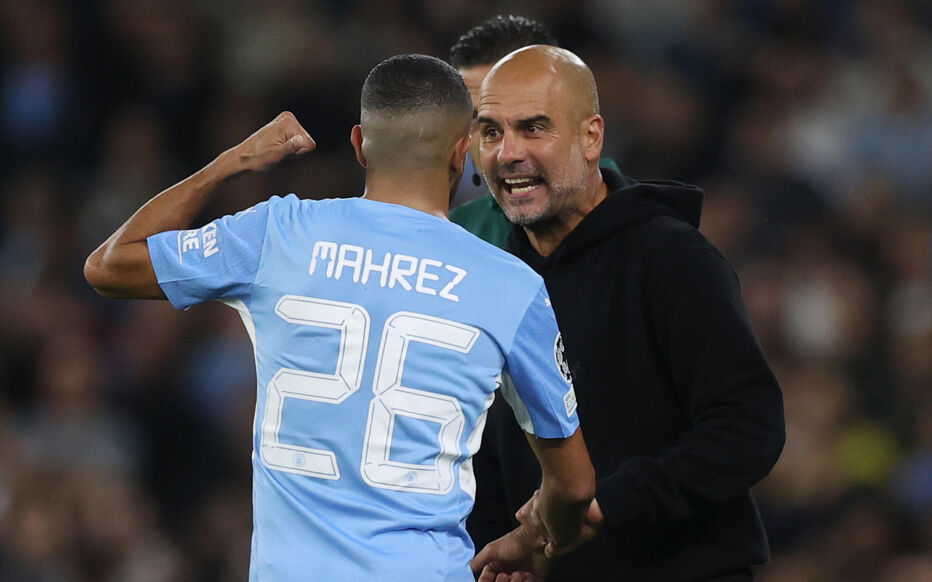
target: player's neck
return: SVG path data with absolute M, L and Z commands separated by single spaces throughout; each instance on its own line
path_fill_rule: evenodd
M 387 175 L 376 175 L 368 174 L 366 180 L 365 189 L 363 197 L 372 200 L 402 205 L 417 210 L 442 218 L 447 219 L 449 214 L 450 190 L 449 181 L 442 176 L 435 177 L 425 176 L 420 177 Z

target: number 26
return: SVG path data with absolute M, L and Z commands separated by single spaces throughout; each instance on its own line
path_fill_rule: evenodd
M 404 386 L 401 381 L 405 358 L 410 341 L 420 342 L 468 354 L 480 333 L 477 328 L 448 320 L 410 312 L 398 312 L 388 318 L 383 328 L 373 385 L 374 398 L 370 402 L 360 468 L 363 479 L 371 486 L 395 490 L 437 494 L 449 493 L 455 481 L 453 467 L 460 454 L 459 443 L 464 429 L 465 419 L 459 401 L 454 397 Z M 340 478 L 339 464 L 333 451 L 280 443 L 279 436 L 285 399 L 294 398 L 338 405 L 360 388 L 369 334 L 370 316 L 362 305 L 293 295 L 281 297 L 276 306 L 276 313 L 289 323 L 340 330 L 341 336 L 335 372 L 330 374 L 285 368 L 280 368 L 269 383 L 260 437 L 260 459 L 271 469 L 318 478 L 335 480 Z M 428 421 L 440 424 L 438 439 L 439 451 L 432 465 L 419 465 L 389 460 L 396 415 Z

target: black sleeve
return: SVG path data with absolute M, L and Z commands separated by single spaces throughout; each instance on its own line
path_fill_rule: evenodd
M 660 458 L 637 457 L 625 460 L 614 473 L 598 481 L 596 495 L 605 516 L 607 530 L 634 535 L 660 531 L 695 516 L 710 505 L 747 493 L 748 488 L 768 474 L 782 451 L 785 435 L 781 392 L 753 332 L 734 271 L 722 255 L 695 232 L 695 238 L 683 244 L 665 244 L 651 263 L 644 285 L 644 307 L 657 348 L 679 402 L 692 421 L 692 427 Z

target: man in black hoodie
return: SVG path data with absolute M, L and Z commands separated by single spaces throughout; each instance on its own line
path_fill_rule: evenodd
M 544 277 L 559 324 L 597 479 L 597 493 L 589 512 L 592 540 L 549 565 L 534 542 L 535 510 L 533 499 L 520 511 L 521 527 L 487 546 L 472 563 L 477 569 L 486 566 L 482 579 L 493 580 L 497 572 L 530 570 L 541 576 L 552 565 L 551 580 L 714 581 L 752 580 L 751 565 L 766 562 L 770 552 L 758 512 L 748 490 L 774 466 L 785 440 L 781 392 L 751 329 L 735 273 L 723 256 L 698 231 L 702 194 L 698 188 L 673 182 L 636 182 L 598 166 L 604 131 L 594 79 L 585 63 L 565 49 L 538 45 L 517 50 L 497 64 L 483 83 L 478 107 L 481 168 L 499 205 L 514 224 L 508 247 Z M 510 500 L 529 497 L 539 477 L 526 471 L 527 446 L 504 431 L 485 440 L 496 444 L 484 459 L 495 456 L 502 483 L 480 482 L 471 533 L 476 540 L 488 540 L 509 530 Z M 490 416 L 487 430 L 495 432 L 504 424 Z M 491 508 L 498 508 L 499 521 L 490 518 Z

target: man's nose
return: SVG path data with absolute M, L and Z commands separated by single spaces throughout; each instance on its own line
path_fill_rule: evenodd
M 501 144 L 498 154 L 498 161 L 501 163 L 509 163 L 523 160 L 525 156 L 526 152 L 523 141 L 514 133 L 510 131 L 505 131 L 502 137 Z

